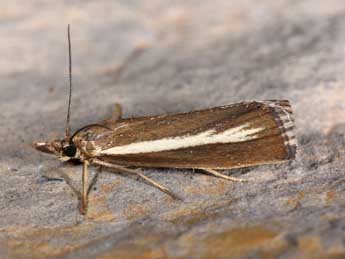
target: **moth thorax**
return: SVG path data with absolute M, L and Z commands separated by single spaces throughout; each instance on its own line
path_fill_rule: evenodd
M 87 141 L 85 146 L 85 150 L 88 156 L 92 156 L 90 157 L 97 156 L 99 154 L 102 149 L 98 146 L 96 146 L 94 141 Z

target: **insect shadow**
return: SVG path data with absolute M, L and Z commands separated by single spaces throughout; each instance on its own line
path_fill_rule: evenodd
M 58 168 L 56 172 L 58 176 L 62 178 L 65 181 L 72 191 L 73 195 L 77 196 L 78 204 L 78 208 L 81 213 L 83 210 L 83 197 L 82 193 L 76 186 L 73 179 L 62 169 L 64 168 Z M 96 170 L 96 171 L 92 179 L 91 180 L 87 190 L 87 195 L 89 195 L 92 190 L 96 185 L 97 182 L 99 178 L 100 173 L 102 172 L 102 168 L 101 167 Z M 78 164 L 78 162 L 76 161 L 69 161 L 64 163 L 65 165 Z

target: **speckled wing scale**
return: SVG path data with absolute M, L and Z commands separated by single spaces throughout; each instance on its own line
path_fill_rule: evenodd
M 296 151 L 296 140 L 294 130 L 294 121 L 290 104 L 284 100 L 272 100 L 270 101 L 252 101 L 192 112 L 160 116 L 154 116 L 125 119 L 121 119 L 115 122 L 106 121 L 101 124 L 112 130 L 99 127 L 93 127 L 79 133 L 78 137 L 91 143 L 95 151 L 93 156 L 102 161 L 119 165 L 141 167 L 197 168 L 224 169 L 236 168 L 263 164 L 283 162 L 294 158 Z

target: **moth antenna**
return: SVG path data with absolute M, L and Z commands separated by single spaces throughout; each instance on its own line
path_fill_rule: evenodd
M 112 129 L 106 126 L 99 124 L 90 124 L 88 125 L 87 125 L 79 129 L 75 132 L 74 133 L 70 138 L 70 141 L 73 142 L 74 137 L 79 133 L 84 130 L 87 129 L 94 127 L 98 127 L 110 130 L 112 131 Z
M 69 59 L 69 95 L 68 108 L 66 121 L 66 125 L 65 132 L 66 138 L 70 138 L 71 137 L 70 120 L 71 99 L 72 97 L 72 60 L 71 49 L 70 30 L 70 26 L 68 23 L 68 31 L 67 29 L 68 35 L 68 41 Z

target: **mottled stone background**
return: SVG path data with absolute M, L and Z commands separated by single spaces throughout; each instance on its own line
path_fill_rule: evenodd
M 344 178 L 345 162 L 345 4 L 344 0 L 274 1 L 230 1 L 226 0 L 194 1 L 133 0 L 129 1 L 0 1 L 0 140 L 0 258 L 175 258 L 345 258 L 345 182 Z M 176 191 L 185 201 L 176 201 L 152 187 L 133 178 L 102 172 L 91 192 L 88 217 L 79 215 L 76 191 L 80 190 L 81 168 L 61 164 L 52 157 L 36 152 L 32 147 L 33 142 L 63 136 L 68 90 L 66 26 L 69 22 L 72 26 L 74 91 L 72 113 L 72 127 L 76 129 L 88 123 L 99 121 L 109 116 L 113 103 L 118 102 L 124 106 L 124 117 L 187 111 L 252 99 L 289 99 L 293 105 L 297 127 L 299 149 L 296 161 L 281 165 L 265 166 L 233 171 L 236 176 L 254 180 L 245 184 L 235 184 L 204 174 L 187 170 L 145 170 L 146 174 Z

